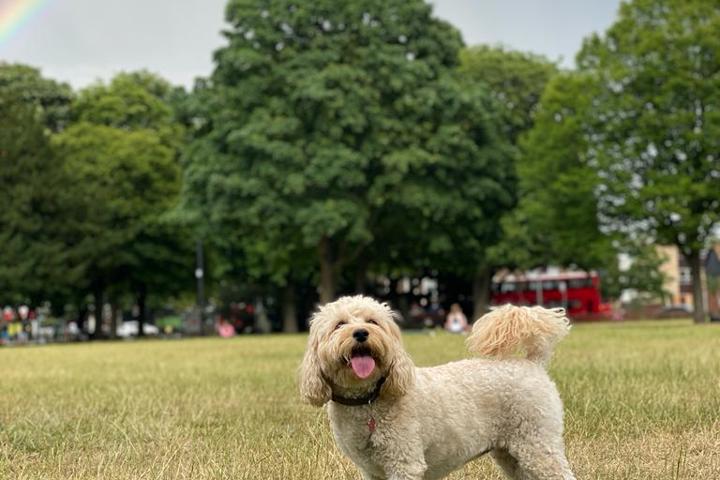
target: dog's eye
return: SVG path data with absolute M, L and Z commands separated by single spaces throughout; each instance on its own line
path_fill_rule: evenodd
M 376 325 L 378 325 L 378 323 L 373 319 L 368 319 L 367 322 L 368 323 Z
M 342 321 L 340 322 L 335 326 L 335 330 L 339 329 L 341 327 L 347 323 L 348 322 Z

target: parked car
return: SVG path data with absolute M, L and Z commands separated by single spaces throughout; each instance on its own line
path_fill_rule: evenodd
M 135 336 L 138 336 L 139 328 L 139 323 L 136 319 L 124 322 L 118 326 L 116 332 L 117 336 L 123 338 L 127 338 Z M 150 336 L 154 336 L 159 335 L 160 332 L 158 327 L 152 324 L 144 323 L 144 334 Z

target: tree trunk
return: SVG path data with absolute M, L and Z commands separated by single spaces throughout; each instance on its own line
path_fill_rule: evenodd
M 112 339 L 117 339 L 117 319 L 119 308 L 116 302 L 114 300 L 111 305 L 111 309 L 112 313 L 111 312 L 110 328 L 109 337 Z
M 88 314 L 88 308 L 85 302 L 78 302 L 77 309 L 78 314 L 76 320 L 77 326 L 80 331 L 83 331 L 86 327 L 87 318 Z
M 147 317 L 147 310 L 146 306 L 147 294 L 147 288 L 145 284 L 141 283 L 138 287 L 137 294 L 138 316 L 138 336 L 142 338 L 145 334 L 144 329 L 144 325 L 146 321 Z
M 104 287 L 102 281 L 96 281 L 93 286 L 93 295 L 95 323 L 93 332 L 89 335 L 92 339 L 96 339 L 100 338 L 102 330 L 103 311 L 104 301 Z
M 320 282 L 319 295 L 320 303 L 323 305 L 334 300 L 336 289 L 336 274 L 330 239 L 323 237 L 319 246 L 320 268 Z
M 489 307 L 491 281 L 492 275 L 492 270 L 488 265 L 482 264 L 477 269 L 473 279 L 473 300 L 474 308 L 472 321 L 475 321 L 487 312 Z
M 283 288 L 282 297 L 283 332 L 288 333 L 294 333 L 298 332 L 297 313 L 295 299 L 295 291 L 294 287 L 290 282 Z
M 705 307 L 703 287 L 701 278 L 702 266 L 700 255 L 700 251 L 692 251 L 687 257 L 691 271 L 693 294 L 693 318 L 695 323 L 705 323 Z

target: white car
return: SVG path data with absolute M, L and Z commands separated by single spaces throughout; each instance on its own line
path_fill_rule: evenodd
M 136 320 L 132 320 L 130 321 L 126 321 L 120 324 L 117 328 L 116 332 L 117 336 L 123 338 L 127 338 L 131 337 L 138 336 L 139 328 L 139 322 Z M 152 336 L 159 335 L 160 332 L 157 326 L 151 324 L 145 323 L 144 326 L 144 334 L 148 336 Z

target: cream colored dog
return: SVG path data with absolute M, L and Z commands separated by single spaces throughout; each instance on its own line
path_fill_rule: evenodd
M 365 296 L 342 297 L 320 308 L 311 319 L 308 347 L 300 369 L 300 393 L 305 400 L 318 407 L 326 404 L 337 445 L 360 469 L 364 479 L 416 480 L 441 478 L 472 460 L 489 452 L 510 478 L 527 480 L 574 479 L 564 453 L 562 404 L 554 384 L 544 369 L 555 344 L 570 330 L 562 309 L 549 310 L 539 307 L 503 306 L 484 316 L 475 323 L 466 344 L 472 353 L 495 358 L 463 360 L 429 368 L 416 368 L 401 344 L 400 331 L 388 306 Z M 516 357 L 521 350 L 525 358 Z

